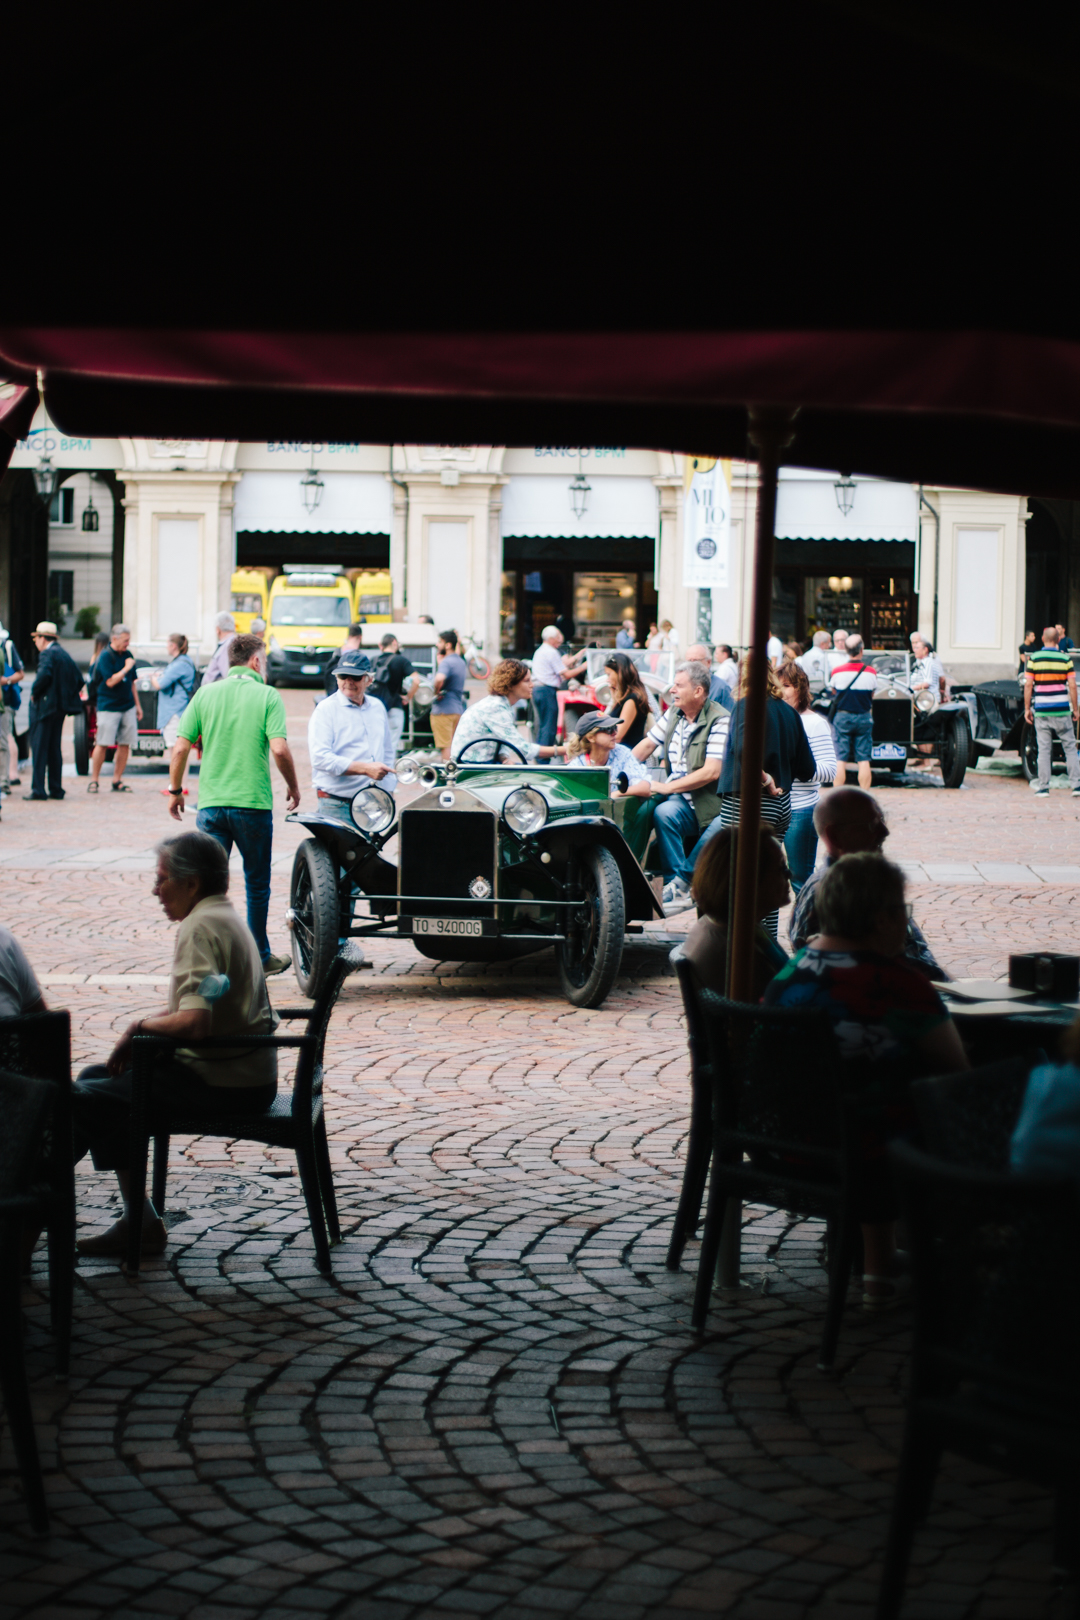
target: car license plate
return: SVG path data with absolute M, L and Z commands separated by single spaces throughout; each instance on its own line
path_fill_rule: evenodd
M 306 664 L 301 666 L 301 673 L 306 674 L 317 674 L 321 673 L 321 667 L 317 664 Z
M 904 745 L 889 743 L 885 743 L 872 746 L 872 758 L 886 760 L 906 759 L 907 751 Z
M 448 937 L 480 937 L 483 933 L 483 926 L 481 920 L 469 919 L 440 919 L 413 917 L 412 922 L 412 933 Z
M 139 738 L 135 751 L 139 753 L 159 754 L 164 752 L 165 744 L 162 736 L 145 736 Z

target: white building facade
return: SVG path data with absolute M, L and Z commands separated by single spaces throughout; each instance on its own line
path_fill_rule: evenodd
M 103 628 L 119 613 L 141 651 L 160 654 L 170 631 L 182 630 L 204 657 L 215 645 L 214 616 L 228 604 L 233 568 L 304 563 L 389 571 L 395 618 L 425 615 L 482 643 L 489 654 L 531 654 L 544 624 L 558 621 L 570 639 L 611 645 L 621 619 L 632 618 L 643 641 L 650 624 L 670 619 L 684 647 L 702 635 L 743 647 L 748 634 L 757 489 L 755 464 L 736 462 L 725 468 L 731 486 L 726 585 L 707 591 L 684 584 L 683 531 L 689 461 L 683 455 L 615 446 L 432 446 L 66 438 L 40 416 L 12 459 L 12 472 L 32 472 L 46 450 L 62 478 L 49 523 L 49 601 L 64 614 L 64 639 L 72 640 L 80 610 L 96 607 Z M 1024 625 L 1026 499 L 793 469 L 783 471 L 778 501 L 773 630 L 784 639 L 806 640 L 816 628 L 859 628 L 871 645 L 901 645 L 915 626 L 932 639 L 956 679 L 987 679 L 1013 672 Z M 0 535 L 0 614 L 8 623 L 10 584 Z M 92 505 L 97 527 L 83 524 Z

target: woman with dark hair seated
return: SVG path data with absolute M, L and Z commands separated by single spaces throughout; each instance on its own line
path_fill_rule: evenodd
M 941 999 L 928 980 L 904 961 L 908 916 L 902 870 L 877 854 L 855 854 L 841 857 L 823 877 L 815 894 L 821 932 L 778 973 L 764 994 L 765 1005 L 825 1011 L 832 1024 L 843 1064 L 843 1081 L 860 1127 L 861 1196 L 865 1262 L 863 1303 L 866 1310 L 886 1309 L 897 1302 L 899 1266 L 895 1244 L 896 1205 L 886 1154 L 889 1139 L 912 1132 L 916 1121 L 907 1086 L 915 1078 L 966 1069 L 970 1066 L 955 1027 Z
M 728 962 L 728 923 L 732 876 L 737 855 L 739 828 L 725 828 L 706 844 L 696 863 L 692 879 L 692 891 L 699 918 L 689 932 L 684 949 L 699 984 L 722 996 L 727 996 Z M 760 827 L 757 890 L 758 924 L 755 933 L 753 986 L 753 1000 L 759 1000 L 774 977 L 790 961 L 785 951 L 772 939 L 760 921 L 773 910 L 785 905 L 790 897 L 788 867 L 783 848 L 765 826 Z
M 614 741 L 630 750 L 644 739 L 647 722 L 652 719 L 649 699 L 636 664 L 625 652 L 614 652 L 605 661 L 605 670 L 609 678 L 612 694 L 607 713 L 619 722 Z

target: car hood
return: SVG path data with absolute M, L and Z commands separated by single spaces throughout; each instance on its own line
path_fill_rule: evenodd
M 405 810 L 440 808 L 440 794 L 453 792 L 458 803 L 466 793 L 496 814 L 501 814 L 506 799 L 513 792 L 525 786 L 541 792 L 548 805 L 550 817 L 596 813 L 599 805 L 609 806 L 610 796 L 609 772 L 605 769 L 592 769 L 513 766 L 483 769 L 466 767 L 459 769 L 456 780 L 438 785 L 405 806 Z

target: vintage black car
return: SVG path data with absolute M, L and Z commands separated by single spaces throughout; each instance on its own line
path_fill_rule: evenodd
M 1037 776 L 1037 741 L 1034 726 L 1028 725 L 1024 717 L 1024 677 L 1022 673 L 1017 676 L 993 680 L 953 690 L 975 706 L 975 746 L 980 754 L 1018 753 L 1026 780 L 1033 781 Z M 1055 740 L 1053 744 L 1053 762 L 1065 763 L 1061 745 Z M 1074 649 L 1072 655 L 1073 665 L 1080 680 L 1080 649 Z
M 640 864 L 650 835 L 651 807 L 648 799 L 612 798 L 607 770 L 528 765 L 524 756 L 512 764 L 429 763 L 417 771 L 426 791 L 398 811 L 390 794 L 375 786 L 361 790 L 351 802 L 352 825 L 320 815 L 295 814 L 311 835 L 298 847 L 293 868 L 288 919 L 296 978 L 303 994 L 314 994 L 344 938 L 372 936 L 410 940 L 423 955 L 439 960 L 492 961 L 520 956 L 555 945 L 562 991 L 576 1006 L 595 1007 L 603 1001 L 618 973 L 626 934 L 662 913 L 655 888 Z M 396 861 L 382 853 L 395 832 L 399 841 Z
M 872 765 L 899 773 L 905 771 L 908 758 L 937 757 L 945 788 L 960 788 L 969 765 L 976 758 L 976 701 L 970 694 L 962 694 L 945 703 L 929 688 L 913 689 L 913 658 L 909 652 L 899 650 L 871 651 L 864 653 L 863 660 L 874 667 L 878 683 L 872 699 L 873 736 Z M 835 690 L 829 686 L 812 701 L 814 709 L 827 714 Z

